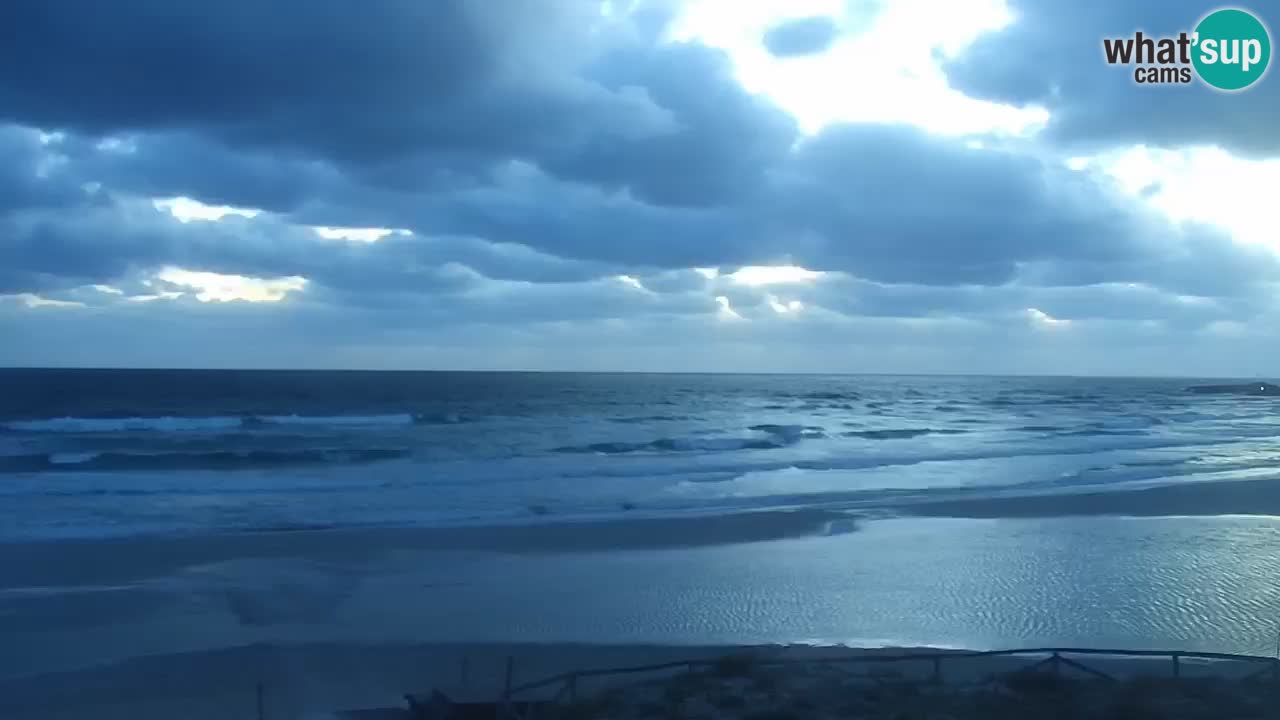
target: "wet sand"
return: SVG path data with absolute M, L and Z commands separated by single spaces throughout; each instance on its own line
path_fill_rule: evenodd
M 15 544 L 0 550 L 0 718 L 255 718 L 256 686 L 264 684 L 269 718 L 324 717 L 333 709 L 397 704 L 404 694 L 459 680 L 461 656 L 470 656 L 471 682 L 498 682 L 507 654 L 517 657 L 517 682 L 565 670 L 707 657 L 737 643 L 840 643 L 865 646 L 938 645 L 987 649 L 1045 644 L 1254 652 L 1274 648 L 1280 524 L 1266 517 L 1000 519 L 904 518 L 853 523 L 844 514 L 804 511 L 498 528 L 321 530 L 199 537 Z
M 141 537 L 13 543 L 0 543 L 0 588 L 120 583 L 162 575 L 184 567 L 206 565 L 230 559 L 311 558 L 349 561 L 392 551 L 476 551 L 521 554 L 685 548 L 767 541 L 851 531 L 855 518 L 841 512 L 807 509 L 792 511 L 768 511 L 727 514 L 509 525 L 420 528 L 367 528 L 299 530 L 153 538 Z
M 1138 517 L 1249 515 L 1264 516 L 1280 516 L 1280 480 L 1264 479 L 1221 482 L 1193 482 L 1128 490 L 1119 490 L 930 501 L 906 505 L 901 508 L 905 513 L 924 517 L 999 518 L 1054 517 L 1110 515 Z

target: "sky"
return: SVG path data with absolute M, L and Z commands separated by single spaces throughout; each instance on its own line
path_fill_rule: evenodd
M 537 0 L 297 0 L 176 3 L 166 0 L 11 0 L 0 5 L 0 26 L 16 30 L 0 48 L 0 366 L 209 367 L 956 373 L 1280 377 L 1280 202 L 1280 81 L 1272 71 L 1245 91 L 1222 93 L 1204 85 L 1144 86 L 1103 60 L 1101 38 L 1189 31 L 1215 4 L 1190 0 Z M 1280 0 L 1254 0 L 1248 7 L 1266 22 L 1280 18 Z

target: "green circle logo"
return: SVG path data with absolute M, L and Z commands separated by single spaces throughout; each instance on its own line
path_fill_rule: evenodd
M 1228 91 L 1241 90 L 1258 81 L 1265 73 L 1271 55 L 1271 41 L 1266 27 L 1256 16 L 1244 10 L 1229 8 L 1215 11 L 1206 16 L 1196 27 L 1194 39 L 1193 64 L 1199 76 L 1212 87 Z

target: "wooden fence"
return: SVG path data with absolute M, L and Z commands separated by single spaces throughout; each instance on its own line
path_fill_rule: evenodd
M 1046 656 L 1021 668 L 1025 670 L 1058 672 L 1065 666 L 1104 680 L 1114 680 L 1113 675 L 1071 657 L 1150 658 L 1168 658 L 1171 677 L 1180 678 L 1183 673 L 1182 661 L 1189 659 L 1244 662 L 1260 665 L 1246 677 L 1255 677 L 1269 672 L 1273 680 L 1280 682 L 1280 657 L 1212 652 L 1043 647 L 986 651 L 937 651 L 894 654 L 868 653 L 855 655 L 811 658 L 752 658 L 753 667 L 778 667 L 802 665 L 873 665 L 915 662 L 928 662 L 932 670 L 931 680 L 940 683 L 945 679 L 945 664 L 988 657 Z M 723 658 L 676 661 L 656 664 L 568 672 L 513 686 L 514 660 L 508 657 L 505 686 L 501 698 L 502 716 L 516 719 L 520 714 L 513 709 L 522 699 L 538 691 L 558 687 L 550 702 L 577 701 L 580 682 L 589 679 L 671 671 L 695 672 L 714 669 L 723 662 Z

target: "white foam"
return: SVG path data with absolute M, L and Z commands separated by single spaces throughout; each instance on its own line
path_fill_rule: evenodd
M 91 461 L 100 455 L 94 452 L 80 452 L 78 453 L 55 453 L 49 456 L 49 463 L 57 465 L 72 465 L 79 464 Z
M 247 424 L 244 418 L 232 416 L 184 417 L 157 417 L 96 418 L 68 417 L 10 421 L 3 424 L 4 429 L 21 432 L 59 433 L 156 432 L 192 432 L 242 429 Z M 256 416 L 248 424 L 300 426 L 333 426 L 350 427 L 373 426 L 405 426 L 414 424 L 414 417 L 408 413 L 396 414 L 335 416 L 272 415 Z
M 277 415 L 257 416 L 257 420 L 268 424 L 314 426 L 400 426 L 413 424 L 414 420 L 413 416 L 409 414 L 383 414 L 385 415 L 349 416 L 319 416 Z

